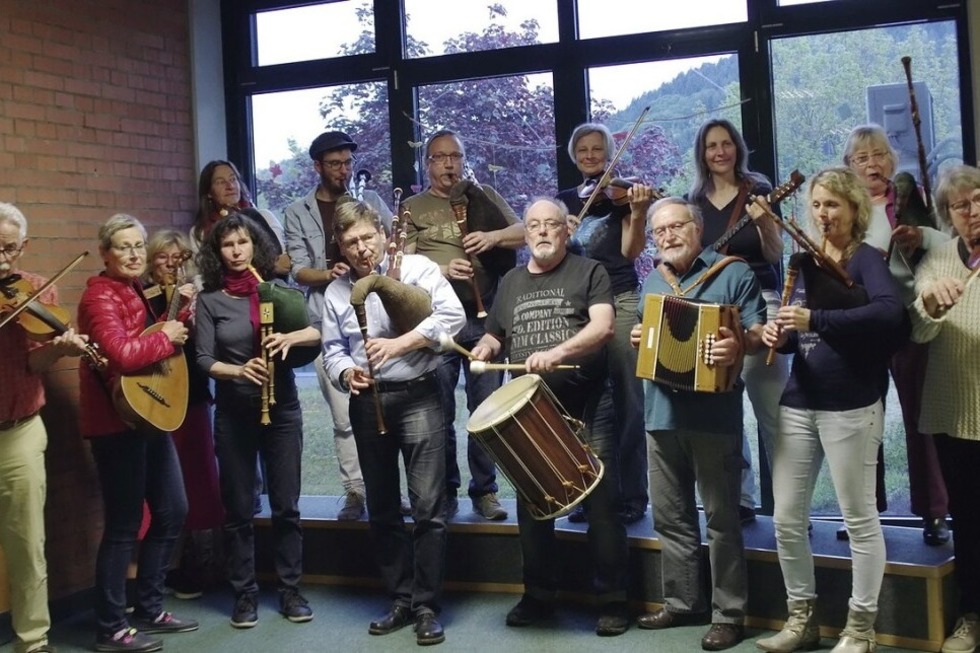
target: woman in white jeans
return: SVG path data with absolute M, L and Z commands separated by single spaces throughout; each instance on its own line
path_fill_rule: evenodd
M 771 652 L 813 648 L 819 641 L 819 631 L 813 612 L 816 590 L 812 555 L 807 532 L 813 489 L 825 456 L 850 539 L 853 575 L 847 622 L 834 653 L 862 653 L 875 650 L 874 624 L 885 563 L 885 547 L 875 499 L 876 454 L 884 432 L 880 390 L 893 344 L 908 335 L 908 321 L 897 286 L 878 250 L 862 242 L 869 223 L 871 204 L 867 190 L 853 172 L 842 167 L 820 171 L 810 183 L 809 196 L 814 236 L 826 255 L 844 267 L 852 279 L 866 290 L 868 302 L 854 308 L 839 308 L 839 296 L 818 292 L 816 278 L 824 275 L 806 269 L 798 277 L 787 306 L 779 308 L 776 320 L 767 324 L 762 341 L 786 353 L 795 353 L 789 380 L 781 398 L 778 432 L 774 446 L 773 469 L 774 518 L 779 558 L 788 597 L 789 619 L 780 634 L 757 641 L 758 647 Z M 845 286 L 830 278 L 830 288 Z

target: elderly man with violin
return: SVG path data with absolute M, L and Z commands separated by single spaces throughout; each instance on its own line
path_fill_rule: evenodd
M 407 239 L 406 252 L 421 254 L 436 262 L 462 302 L 468 319 L 456 339 L 463 348 L 473 347 L 484 334 L 485 313 L 491 307 L 499 280 L 516 262 L 515 250 L 524 245 L 524 231 L 514 212 L 493 188 L 464 178 L 467 168 L 464 147 L 457 134 L 449 130 L 440 130 L 430 136 L 424 149 L 429 188 L 404 202 Z M 456 441 L 454 423 L 456 416 L 455 390 L 462 364 L 466 383 L 467 407 L 470 413 L 500 385 L 501 373 L 472 375 L 461 354 L 455 350 L 443 353 L 438 372 L 447 432 L 447 513 L 450 519 L 458 510 L 457 495 L 461 480 L 456 458 Z M 471 476 L 468 492 L 475 513 L 489 520 L 502 520 L 508 517 L 497 498 L 496 469 L 491 457 L 470 439 L 467 452 Z
M 46 478 L 44 463 L 47 434 L 39 412 L 45 402 L 42 374 L 62 357 L 83 355 L 87 348 L 87 339 L 70 328 L 55 329 L 35 320 L 40 326 L 48 326 L 43 334 L 32 328 L 29 318 L 15 324 L 13 319 L 0 328 L 0 378 L 4 389 L 0 407 L 0 545 L 6 556 L 11 593 L 10 597 L 13 629 L 16 636 L 13 649 L 18 653 L 54 651 L 47 639 L 50 623 L 48 604 L 44 517 Z M 27 222 L 22 212 L 12 204 L 0 203 L 0 317 L 4 317 L 26 301 L 35 300 L 42 309 L 57 302 L 57 291 L 53 285 L 38 293 L 46 281 L 42 277 L 18 269 L 17 264 L 27 245 Z M 21 315 L 28 316 L 28 310 L 22 310 Z
M 648 505 L 646 450 L 642 419 L 643 396 L 641 383 L 635 376 L 636 350 L 629 345 L 629 333 L 634 323 L 638 298 L 638 280 L 634 262 L 644 248 L 646 211 L 655 196 L 652 188 L 640 183 L 625 182 L 605 174 L 613 158 L 613 138 L 608 128 L 601 124 L 585 123 L 575 128 L 569 140 L 568 153 L 584 178 L 581 185 L 560 191 L 557 196 L 569 209 L 579 222 L 569 243 L 570 250 L 599 262 L 610 275 L 616 313 L 616 334 L 608 346 L 610 388 L 600 401 L 595 428 L 609 432 L 618 438 L 620 501 L 620 516 L 627 525 L 643 518 Z M 582 505 L 568 517 L 570 521 L 577 522 L 586 520 Z

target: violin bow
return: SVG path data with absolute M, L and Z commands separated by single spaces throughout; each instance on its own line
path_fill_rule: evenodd
M 641 112 L 631 130 L 615 154 L 612 160 L 606 168 L 586 202 L 577 217 L 580 223 L 595 200 L 598 194 L 608 183 L 613 169 L 641 125 L 645 116 L 650 110 L 651 106 L 647 106 Z
M 55 284 L 83 260 L 89 254 L 88 250 L 84 251 L 64 268 L 39 287 L 36 291 L 3 318 L 0 322 L 0 328 L 2 328 L 21 313 L 43 293 Z

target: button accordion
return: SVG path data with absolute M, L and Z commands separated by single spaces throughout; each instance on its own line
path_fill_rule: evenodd
M 724 325 L 739 335 L 742 331 L 738 306 L 701 303 L 669 295 L 649 294 L 645 296 L 636 376 L 680 390 L 700 392 L 726 392 L 733 389 L 741 371 L 741 361 L 736 365 L 720 367 L 715 365 L 710 353 L 712 344 L 718 339 L 719 328 Z

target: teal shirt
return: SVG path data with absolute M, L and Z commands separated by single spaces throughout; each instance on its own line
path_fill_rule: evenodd
M 733 391 L 722 393 L 708 393 L 678 390 L 644 379 L 644 418 L 646 431 L 681 429 L 712 433 L 730 433 L 742 430 L 742 402 L 743 382 L 739 378 Z M 749 266 L 741 260 L 728 265 L 708 280 L 687 292 L 684 298 L 714 304 L 731 304 L 739 306 L 742 326 L 746 329 L 766 321 L 766 308 L 757 279 Z M 713 250 L 704 250 L 695 260 L 691 267 L 678 281 L 681 288 L 686 288 L 708 268 L 723 257 Z M 648 276 L 643 285 L 638 311 L 641 321 L 645 295 L 650 294 L 676 294 L 658 271 L 654 270 Z

